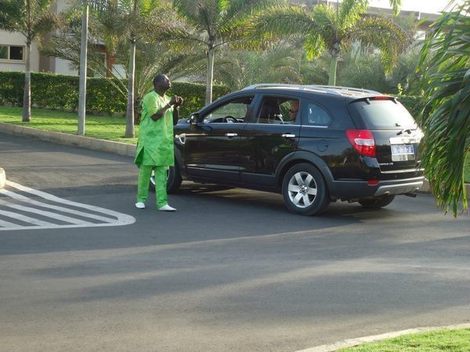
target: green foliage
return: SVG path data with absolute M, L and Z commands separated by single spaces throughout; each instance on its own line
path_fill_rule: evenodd
M 337 81 L 339 86 L 345 86 L 376 90 L 382 92 L 394 93 L 393 88 L 388 81 L 385 74 L 384 68 L 379 56 L 375 54 L 369 54 L 363 55 L 359 54 L 354 57 L 349 56 L 341 64 Z
M 165 26 L 160 26 L 160 38 L 183 50 L 194 49 L 207 53 L 207 69 L 206 80 L 208 84 L 206 92 L 206 102 L 212 101 L 213 95 L 212 91 L 213 69 L 216 51 L 221 48 L 231 47 L 242 48 L 248 48 L 254 46 L 249 29 L 251 16 L 272 4 L 282 0 L 240 0 L 236 1 L 216 0 L 195 1 L 191 0 L 174 0 L 173 5 L 178 15 L 172 21 Z
M 8 105 L 21 106 L 23 101 L 23 92 L 24 80 L 25 78 L 23 73 L 13 72 L 0 72 L 0 105 Z
M 421 123 L 425 131 L 423 163 L 434 194 L 438 204 L 446 211 L 451 210 L 455 217 L 461 208 L 468 209 L 467 197 L 464 185 L 464 168 L 466 155 L 470 152 L 470 35 L 470 18 L 467 13 L 470 8 L 470 0 L 466 0 L 451 12 L 443 14 L 432 27 L 432 31 L 426 41 L 421 54 L 420 70 L 423 75 L 421 88 L 427 101 L 427 105 L 423 111 Z
M 78 106 L 79 77 L 40 73 L 32 73 L 32 106 L 59 110 L 76 111 Z M 117 89 L 117 84 L 110 79 L 102 78 L 87 78 L 87 111 L 98 113 L 122 113 L 126 111 L 127 101 L 126 94 Z M 21 106 L 23 98 L 24 73 L 16 72 L 0 72 L 0 105 L 6 105 Z M 204 85 L 180 82 L 174 82 L 170 92 L 181 96 L 186 100 L 181 109 L 181 116 L 186 116 L 204 106 L 205 89 Z M 223 86 L 214 86 L 214 92 L 217 97 L 228 93 L 228 89 Z
M 425 98 L 421 96 L 414 96 L 400 95 L 396 97 L 407 109 L 415 119 L 417 119 L 426 103 L 427 102 Z
M 206 86 L 202 84 L 198 84 L 183 82 L 173 82 L 171 90 L 166 94 L 173 94 L 181 96 L 184 98 L 184 103 L 180 109 L 180 117 L 184 117 L 188 116 L 192 113 L 202 108 L 205 104 L 205 94 Z M 214 97 L 217 98 L 226 94 L 230 92 L 227 87 L 219 85 L 213 85 L 213 91 Z
M 347 52 L 354 41 L 359 41 L 365 45 L 380 49 L 382 63 L 386 71 L 390 72 L 392 67 L 397 61 L 399 53 L 403 50 L 409 39 L 405 31 L 393 22 L 385 17 L 364 15 L 368 5 L 368 0 L 344 0 L 337 7 L 326 4 L 317 5 L 310 9 L 303 7 L 290 6 L 270 8 L 255 18 L 256 27 L 258 35 L 261 39 L 270 38 L 283 38 L 294 35 L 302 38 L 307 59 L 312 60 L 327 52 L 331 57 L 331 62 L 329 74 L 329 84 L 336 85 L 336 75 L 337 63 L 341 57 L 341 53 Z
M 232 90 L 240 89 L 249 85 L 259 83 L 281 83 L 304 84 L 326 84 L 327 80 L 327 74 L 322 68 L 322 63 L 320 59 L 313 63 L 307 61 L 303 50 L 292 45 L 292 43 L 285 42 L 259 53 L 250 51 L 238 51 L 228 50 L 223 53 L 220 58 L 219 63 L 215 68 L 214 76 L 218 82 L 221 82 Z

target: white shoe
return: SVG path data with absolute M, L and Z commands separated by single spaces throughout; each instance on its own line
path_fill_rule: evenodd
M 139 209 L 143 209 L 147 206 L 144 205 L 146 204 L 142 202 L 137 202 L 136 204 L 135 202 L 135 207 Z
M 176 211 L 176 209 L 172 207 L 167 204 L 163 206 L 158 209 L 160 211 L 172 212 Z

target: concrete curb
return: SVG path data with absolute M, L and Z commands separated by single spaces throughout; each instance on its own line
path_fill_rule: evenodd
M 451 330 L 458 329 L 466 329 L 470 328 L 470 323 L 465 323 L 467 324 L 462 324 L 446 326 L 436 327 L 423 327 L 392 332 L 376 335 L 369 336 L 358 338 L 348 339 L 334 343 L 335 344 L 324 345 L 297 351 L 295 352 L 333 352 L 339 349 L 351 347 L 366 343 L 374 342 L 409 334 L 412 334 L 447 329 Z
M 1 189 L 5 186 L 6 180 L 6 176 L 5 172 L 3 168 L 0 168 L 0 189 Z
M 54 132 L 39 130 L 34 128 L 5 123 L 0 123 L 0 132 L 16 135 L 24 135 L 34 137 L 45 141 L 52 142 L 64 145 L 69 145 L 98 151 L 102 151 L 130 157 L 134 157 L 135 153 L 135 146 L 136 145 L 98 139 L 89 137 L 58 132 Z M 423 192 L 430 192 L 430 188 L 429 184 L 426 180 L 420 191 Z M 470 184 L 466 184 L 467 195 L 470 195 Z

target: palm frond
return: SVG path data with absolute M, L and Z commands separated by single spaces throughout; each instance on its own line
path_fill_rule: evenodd
M 386 72 L 391 72 L 392 67 L 397 63 L 399 55 L 411 42 L 411 39 L 404 30 L 389 19 L 382 17 L 371 16 L 369 17 L 365 17 L 358 22 L 354 30 L 349 33 L 349 40 L 355 39 L 359 40 L 365 45 L 370 45 L 380 49 L 383 64 Z
M 275 38 L 282 38 L 300 33 L 307 33 L 319 29 L 317 25 L 313 20 L 309 11 L 302 7 L 296 6 L 277 6 L 268 9 L 261 14 L 254 17 L 253 20 L 256 23 L 255 30 L 261 39 L 267 40 L 271 40 Z
M 338 19 L 337 20 L 339 28 L 344 29 L 353 27 L 357 21 L 359 21 L 364 13 L 366 12 L 368 5 L 368 0 L 345 0 L 341 2 L 339 9 Z
M 451 12 L 443 14 L 433 26 L 432 31 L 422 50 L 421 59 L 423 77 L 422 82 L 422 88 L 427 98 L 428 103 L 423 111 L 421 122 L 425 133 L 423 153 L 423 162 L 426 174 L 429 180 L 438 205 L 446 211 L 451 211 L 455 217 L 460 210 L 468 208 L 463 172 L 465 159 L 470 152 L 470 55 L 470 19 L 468 15 L 470 7 L 470 0 L 466 0 Z

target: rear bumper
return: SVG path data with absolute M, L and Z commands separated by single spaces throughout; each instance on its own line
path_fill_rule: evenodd
M 334 199 L 351 200 L 370 197 L 374 197 L 386 195 L 396 195 L 416 192 L 423 186 L 424 180 L 424 176 L 397 180 L 382 180 L 376 185 L 372 186 L 368 185 L 367 181 L 361 180 L 349 180 L 333 181 L 330 188 L 330 197 Z
M 375 196 L 403 194 L 408 193 L 412 193 L 418 191 L 423 185 L 424 181 L 424 177 L 421 177 L 420 180 L 414 180 L 409 182 L 397 184 L 395 180 L 392 184 L 387 184 L 387 182 L 383 182 L 383 184 L 378 187 L 374 195 Z

